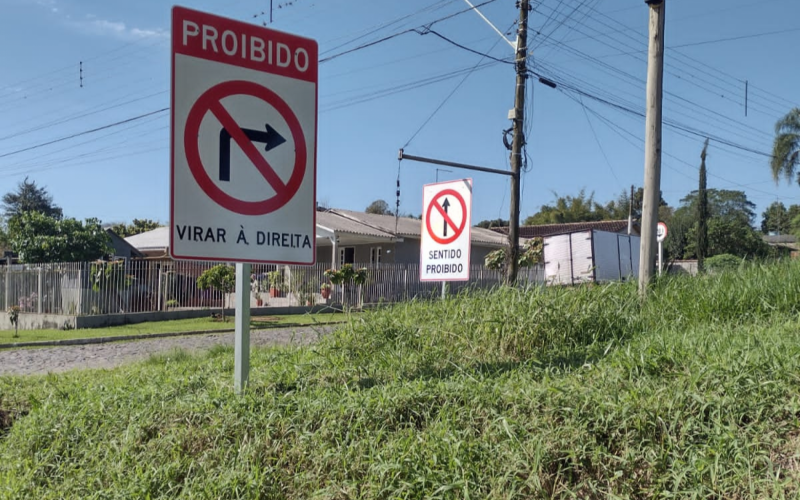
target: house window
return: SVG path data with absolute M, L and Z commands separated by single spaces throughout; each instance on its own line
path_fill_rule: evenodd
M 346 264 L 355 264 L 355 247 L 344 247 L 339 249 L 339 262 L 340 266 Z
M 370 250 L 370 264 L 374 266 L 378 266 L 381 264 L 382 254 L 382 247 L 372 247 Z

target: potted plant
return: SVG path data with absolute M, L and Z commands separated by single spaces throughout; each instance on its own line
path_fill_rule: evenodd
M 270 297 L 281 297 L 285 289 L 284 276 L 282 272 L 278 270 L 267 273 L 270 287 Z
M 19 337 L 18 330 L 19 315 L 21 310 L 19 306 L 10 306 L 7 312 L 10 321 L 13 325 L 15 330 L 14 337 L 15 338 Z
M 327 299 L 326 300 L 330 297 L 332 289 L 332 285 L 329 283 L 322 283 L 320 286 L 320 293 L 323 299 Z

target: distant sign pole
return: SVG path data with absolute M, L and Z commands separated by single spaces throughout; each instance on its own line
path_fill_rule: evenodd
M 250 276 L 252 263 L 312 265 L 316 259 L 316 172 L 318 45 L 313 40 L 177 6 L 172 9 L 171 187 L 170 254 L 175 259 L 236 262 L 235 387 L 238 394 L 247 387 L 249 373 Z
M 663 241 L 665 240 L 668 233 L 668 229 L 667 225 L 663 222 L 659 222 L 657 226 L 657 232 L 658 254 L 658 270 L 659 276 L 661 275 L 663 266 Z
M 454 181 L 425 185 L 423 191 L 422 235 L 420 249 L 420 280 L 426 282 L 469 281 L 470 264 L 472 182 L 471 178 Z

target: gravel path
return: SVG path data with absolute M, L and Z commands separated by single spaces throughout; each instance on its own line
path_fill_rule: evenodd
M 223 333 L 153 339 L 125 342 L 30 349 L 0 350 L 0 375 L 27 375 L 83 369 L 112 368 L 123 364 L 145 359 L 154 354 L 178 348 L 189 351 L 205 350 L 220 344 L 233 346 L 234 342 L 234 333 Z M 251 346 L 298 345 L 307 345 L 317 340 L 320 334 L 330 333 L 332 327 L 296 327 L 292 328 L 280 328 L 251 332 Z

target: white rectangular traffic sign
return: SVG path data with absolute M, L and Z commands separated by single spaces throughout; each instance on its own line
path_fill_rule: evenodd
M 173 258 L 217 261 L 313 264 L 316 257 L 315 232 L 318 48 L 316 41 L 273 30 L 180 7 L 172 10 L 171 205 L 170 252 Z
M 469 281 L 471 238 L 471 221 L 472 179 L 461 180 L 425 185 L 423 189 L 423 203 L 420 263 L 420 281 Z

